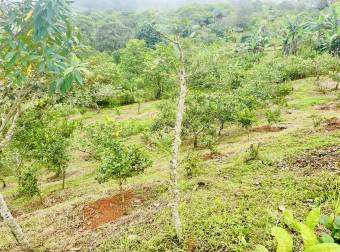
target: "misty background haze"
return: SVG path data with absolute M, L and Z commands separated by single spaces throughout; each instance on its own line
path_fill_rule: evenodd
M 75 0 L 75 4 L 76 8 L 82 11 L 86 11 L 113 10 L 124 11 L 135 10 L 158 9 L 163 9 L 179 7 L 185 5 L 196 3 L 204 4 L 211 3 L 232 3 L 245 1 L 247 0 Z M 262 0 L 262 2 L 280 2 L 283 0 Z M 290 0 L 293 1 L 298 1 L 296 0 Z

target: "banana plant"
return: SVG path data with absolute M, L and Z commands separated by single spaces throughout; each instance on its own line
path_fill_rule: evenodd
M 283 216 L 284 223 L 292 230 L 298 232 L 301 237 L 303 241 L 304 247 L 304 252 L 340 252 L 340 245 L 335 242 L 340 242 L 340 216 L 338 215 L 339 211 L 336 211 L 336 214 L 332 214 L 331 216 L 326 216 L 321 214 L 320 208 L 316 208 L 311 210 L 304 222 L 301 222 L 295 219 L 292 212 L 288 210 L 284 211 Z M 274 237 L 277 244 L 276 248 L 276 252 L 293 252 L 294 248 L 293 238 L 291 234 L 285 229 L 280 227 L 272 227 L 271 233 Z M 331 231 L 331 235 L 323 233 L 319 236 L 315 233 L 315 229 L 318 224 L 322 224 Z M 268 252 L 268 249 L 261 245 L 258 245 L 255 250 L 255 252 Z
M 254 53 L 261 52 L 268 46 L 269 42 L 269 35 L 266 31 L 265 27 L 261 27 L 259 30 L 251 35 L 244 41 L 243 46 L 246 50 Z
M 295 54 L 297 53 L 298 47 L 298 42 L 304 31 L 303 27 L 298 19 L 294 20 L 288 20 L 287 26 L 286 27 L 283 33 L 283 38 L 282 51 L 284 55 Z
M 340 50 L 340 27 L 339 23 L 340 17 L 340 3 L 335 3 L 328 8 L 319 15 L 318 20 L 309 22 L 306 25 L 306 29 L 313 33 L 314 31 L 316 34 L 316 50 L 323 52 L 329 52 L 335 54 L 339 54 Z

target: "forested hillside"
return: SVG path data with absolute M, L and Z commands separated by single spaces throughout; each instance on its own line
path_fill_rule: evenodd
M 311 1 L 268 1 L 256 0 L 220 1 L 77 1 L 73 4 L 66 0 L 29 0 L 14 2 L 0 1 L 0 251 L 215 251 L 340 252 L 340 1 L 315 0 Z

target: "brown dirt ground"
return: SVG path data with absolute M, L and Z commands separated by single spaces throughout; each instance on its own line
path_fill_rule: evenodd
M 290 161 L 290 167 L 295 168 L 306 168 L 306 167 L 310 168 L 309 171 L 314 170 L 320 170 L 324 169 L 329 170 L 336 173 L 336 174 L 340 174 L 340 145 L 334 146 L 322 149 L 317 149 L 305 152 L 305 154 Z
M 325 111 L 340 111 L 340 104 L 333 102 L 330 103 L 318 105 L 315 105 L 314 108 L 318 110 Z
M 336 88 L 337 84 L 337 82 L 332 79 L 328 77 L 322 77 L 315 83 L 318 83 L 321 88 L 328 90 L 334 90 Z
M 285 126 L 276 126 L 264 125 L 266 126 L 257 127 L 252 130 L 254 132 L 279 132 L 284 130 L 288 128 Z
M 340 130 L 340 119 L 335 117 L 325 120 L 325 126 L 324 126 L 327 131 L 333 131 Z
M 122 217 L 126 215 L 128 210 L 132 207 L 133 203 L 141 203 L 145 200 L 142 195 L 136 195 L 132 190 L 123 193 L 124 197 L 124 203 L 121 194 L 114 195 L 114 196 L 98 200 L 84 207 L 83 211 L 84 221 L 84 229 L 94 229 L 104 224 L 114 222 L 118 220 Z
M 224 156 L 220 153 L 208 153 L 204 155 L 203 154 L 202 159 L 203 161 L 212 160 L 219 159 L 223 159 Z

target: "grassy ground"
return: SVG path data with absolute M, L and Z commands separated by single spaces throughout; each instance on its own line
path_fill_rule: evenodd
M 142 193 L 145 187 L 150 191 L 145 202 L 130 210 L 128 215 L 115 223 L 109 223 L 92 230 L 84 229 L 83 208 L 91 202 L 101 198 L 117 194 L 118 186 L 113 182 L 99 185 L 94 179 L 96 163 L 88 159 L 87 155 L 79 150 L 78 142 L 81 138 L 81 132 L 76 133 L 65 191 L 60 191 L 61 181 L 51 181 L 52 174 L 42 171 L 41 184 L 44 200 L 44 205 L 37 199 L 15 198 L 15 178 L 10 178 L 8 188 L 4 192 L 10 208 L 35 247 L 41 251 L 66 251 L 73 247 L 79 247 L 84 250 L 114 251 L 252 251 L 257 243 L 271 247 L 274 243 L 268 234 L 271 227 L 280 223 L 280 208 L 285 207 L 293 210 L 296 215 L 301 218 L 314 206 L 321 205 L 326 212 L 332 207 L 332 197 L 336 190 L 336 184 L 340 182 L 339 176 L 324 167 L 317 169 L 290 167 L 278 165 L 297 156 L 301 156 L 307 149 L 320 149 L 340 144 L 340 132 L 313 128 L 313 119 L 316 115 L 326 118 L 339 116 L 339 110 L 316 110 L 315 105 L 333 102 L 337 99 L 334 93 L 322 94 L 312 78 L 294 82 L 294 92 L 289 98 L 287 106 L 283 111 L 283 123 L 288 129 L 278 132 L 251 132 L 249 139 L 245 131 L 237 127 L 232 127 L 225 130 L 217 148 L 221 155 L 214 159 L 204 160 L 202 172 L 190 179 L 184 177 L 184 171 L 180 171 L 181 204 L 180 209 L 184 231 L 184 241 L 179 244 L 175 238 L 170 212 L 167 206 L 168 198 L 168 153 L 146 146 L 154 165 L 144 174 L 130 180 L 128 187 L 133 189 L 136 193 Z M 157 113 L 158 102 L 143 104 L 141 114 L 137 114 L 137 105 L 132 105 L 121 108 L 119 112 L 107 109 L 100 112 L 90 112 L 73 115 L 73 119 L 81 120 L 85 125 L 100 121 L 113 120 L 125 123 L 137 121 L 147 126 Z M 8 229 L 0 222 L 0 251 L 19 251 Z M 245 162 L 249 145 L 261 142 L 260 159 L 249 162 Z M 143 144 L 142 135 L 138 134 L 127 139 L 127 141 Z M 183 146 L 181 158 L 185 157 L 191 149 L 191 142 L 185 142 L 188 146 Z M 201 149 L 197 151 L 202 157 L 209 151 Z M 265 124 L 264 119 L 260 119 L 259 125 Z

